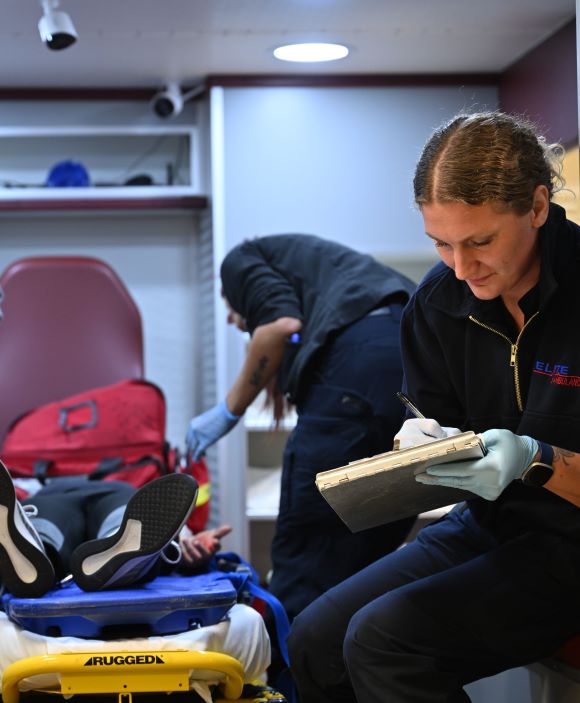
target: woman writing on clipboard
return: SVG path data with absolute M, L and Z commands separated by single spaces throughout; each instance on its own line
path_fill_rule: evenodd
M 580 230 L 551 199 L 558 180 L 558 153 L 526 122 L 497 112 L 458 116 L 432 134 L 421 155 L 414 177 L 415 198 L 424 220 L 425 231 L 443 260 L 426 275 L 403 314 L 402 347 L 407 393 L 427 419 L 408 419 L 397 436 L 402 447 L 445 436 L 451 428 L 481 432 L 488 451 L 482 459 L 432 466 L 419 482 L 468 489 L 479 497 L 459 505 L 443 519 L 423 529 L 415 541 L 380 560 L 318 599 L 295 620 L 289 643 L 292 668 L 302 703 L 381 701 L 392 703 L 457 703 L 469 700 L 464 684 L 549 656 L 580 628 L 580 326 Z

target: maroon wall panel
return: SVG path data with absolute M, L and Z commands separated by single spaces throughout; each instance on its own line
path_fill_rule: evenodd
M 578 143 L 578 120 L 576 22 L 574 19 L 552 36 L 515 63 L 501 75 L 499 85 L 499 100 L 502 111 L 524 115 L 539 125 L 549 141 L 559 142 L 567 146 Z

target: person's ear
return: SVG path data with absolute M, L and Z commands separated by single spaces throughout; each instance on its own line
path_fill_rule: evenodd
M 543 185 L 537 185 L 534 191 L 531 214 L 531 223 L 533 227 L 538 228 L 544 225 L 547 219 L 549 211 L 550 197 L 547 187 Z

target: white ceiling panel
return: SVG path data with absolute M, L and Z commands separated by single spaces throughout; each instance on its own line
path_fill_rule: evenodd
M 60 8 L 69 13 L 80 36 L 76 44 L 60 52 L 49 51 L 41 42 L 36 27 L 42 12 L 39 0 L 0 0 L 0 87 L 87 87 L 149 87 L 173 80 L 189 85 L 210 74 L 293 74 L 300 73 L 359 74 L 451 73 L 500 72 L 575 17 L 575 0 L 155 0 L 62 0 Z M 348 58 L 331 64 L 283 64 L 272 57 L 272 50 L 277 44 L 297 41 L 333 41 L 346 44 L 352 50 Z

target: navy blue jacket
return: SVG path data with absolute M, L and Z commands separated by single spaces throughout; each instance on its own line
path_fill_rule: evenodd
M 285 364 L 288 370 L 280 381 L 281 388 L 294 402 L 305 384 L 305 370 L 317 350 L 323 346 L 332 334 L 359 319 L 382 304 L 396 299 L 406 303 L 415 286 L 409 279 L 369 256 L 332 241 L 305 234 L 281 234 L 246 240 L 228 253 L 220 267 L 224 295 L 234 310 L 244 317 L 250 334 L 257 327 L 286 316 L 302 320 L 301 346 L 290 364 Z
M 493 428 L 504 428 L 580 453 L 580 227 L 567 220 L 563 209 L 552 203 L 548 219 L 540 233 L 541 269 L 539 282 L 519 303 L 525 315 L 525 325 L 519 337 L 513 321 L 500 299 L 481 301 L 474 297 L 466 283 L 456 279 L 453 271 L 443 264 L 438 264 L 426 275 L 405 310 L 402 323 L 402 344 L 406 389 L 420 410 L 443 425 L 479 432 Z M 515 481 L 493 502 L 477 499 L 470 502 L 475 516 L 501 537 L 533 529 L 550 529 L 580 540 L 580 509 L 544 489 L 527 487 Z

